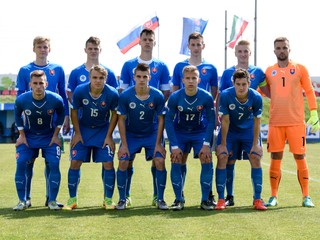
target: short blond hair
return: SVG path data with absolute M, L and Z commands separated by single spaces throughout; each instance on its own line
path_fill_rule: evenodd
M 104 76 L 106 77 L 108 76 L 108 72 L 103 66 L 99 65 L 93 65 L 91 69 L 90 70 L 90 77 L 93 70 L 94 70 L 100 73 Z
M 42 36 L 38 36 L 34 38 L 33 43 L 33 47 L 37 46 L 36 45 L 36 44 L 40 44 L 46 42 L 49 44 L 50 47 L 50 38 Z
M 184 67 L 183 70 L 183 75 L 185 75 L 185 73 L 190 72 L 196 72 L 199 77 L 199 71 L 197 67 L 192 65 L 188 65 Z

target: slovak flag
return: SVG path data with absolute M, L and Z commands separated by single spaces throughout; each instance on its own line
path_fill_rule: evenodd
M 233 49 L 236 44 L 236 43 L 238 40 L 242 35 L 248 24 L 248 22 L 239 17 L 235 15 L 234 14 L 232 28 L 230 38 L 231 39 L 227 42 L 228 46 L 229 47 Z
M 139 43 L 140 38 L 140 34 L 141 32 L 144 28 L 148 28 L 154 30 L 158 27 L 159 27 L 159 18 L 156 16 L 155 16 L 150 19 L 149 19 L 141 24 L 138 25 L 133 28 L 127 35 L 117 42 L 117 45 L 122 53 L 124 54 Z

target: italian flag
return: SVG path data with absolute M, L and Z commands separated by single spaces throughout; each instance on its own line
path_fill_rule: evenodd
M 248 24 L 248 22 L 244 20 L 243 19 L 238 17 L 239 16 L 234 15 L 233 20 L 232 28 L 231 32 L 230 39 L 227 44 L 229 45 L 227 46 L 233 49 L 236 43 L 240 37 L 242 35 Z

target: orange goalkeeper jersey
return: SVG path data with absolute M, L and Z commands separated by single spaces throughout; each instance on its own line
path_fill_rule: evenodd
M 276 64 L 267 68 L 266 73 L 266 80 L 269 85 L 271 97 L 270 106 L 270 111 L 269 126 L 291 126 L 303 124 L 305 123 L 303 90 L 304 90 L 308 101 L 309 108 L 310 110 L 317 109 L 315 94 L 308 71 L 303 65 L 289 61 L 288 67 L 281 68 Z

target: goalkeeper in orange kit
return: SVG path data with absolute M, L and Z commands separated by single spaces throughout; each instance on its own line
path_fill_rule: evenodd
M 281 162 L 286 141 L 289 143 L 289 151 L 292 152 L 296 163 L 298 179 L 301 187 L 303 200 L 302 201 L 302 207 L 315 207 L 309 195 L 309 173 L 305 155 L 306 151 L 306 127 L 304 111 L 304 103 L 303 90 L 306 94 L 311 117 L 306 124 L 311 125 L 311 132 L 316 132 L 320 129 L 315 93 L 307 69 L 302 65 L 289 60 L 290 47 L 289 40 L 284 37 L 279 37 L 274 40 L 274 52 L 277 58 L 277 63 L 267 68 L 266 73 L 266 80 L 270 90 L 271 99 L 270 104 L 270 108 L 269 129 L 267 145 L 268 152 L 271 152 L 271 160 L 269 172 L 271 191 L 271 197 L 266 205 L 270 207 L 278 205 L 278 189 L 281 177 Z

